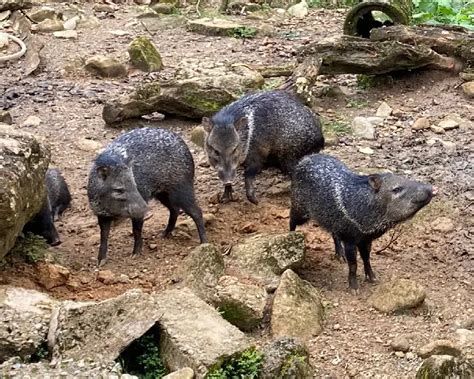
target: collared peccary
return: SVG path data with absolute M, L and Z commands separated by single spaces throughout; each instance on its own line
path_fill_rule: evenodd
M 235 179 L 237 167 L 242 163 L 244 168 L 245 185 L 247 198 L 254 204 L 258 203 L 255 191 L 255 177 L 262 169 L 266 163 L 277 163 L 283 171 L 287 173 L 291 172 L 299 159 L 305 155 L 318 151 L 324 147 L 324 140 L 320 124 L 319 117 L 290 94 L 284 91 L 275 90 L 247 95 L 223 108 L 211 118 L 203 118 L 203 123 L 208 133 L 205 144 L 206 149 L 210 163 L 217 171 L 220 179 L 224 184 L 224 192 L 220 201 L 226 202 L 232 199 L 232 183 Z
M 71 196 L 66 182 L 58 169 L 48 169 L 45 176 L 46 195 L 40 212 L 33 217 L 25 226 L 23 230 L 25 232 L 30 232 L 44 237 L 47 243 L 53 246 L 59 245 L 61 242 L 60 238 L 54 223 L 65 210 L 70 206 L 71 200 Z
M 413 216 L 422 208 L 430 202 L 437 189 L 431 185 L 409 180 L 400 176 L 386 173 L 363 176 L 352 172 L 338 159 L 322 154 L 313 154 L 303 158 L 296 167 L 292 180 L 292 187 L 290 221 L 290 231 L 294 231 L 297 225 L 303 224 L 310 219 L 314 220 L 324 229 L 332 233 L 336 248 L 336 254 L 346 258 L 349 266 L 349 287 L 357 291 L 358 286 L 356 275 L 357 266 L 356 259 L 356 249 L 358 249 L 363 261 L 366 279 L 370 282 L 374 281 L 375 277 L 370 264 L 371 243 L 395 225 L 407 220 Z
M 179 212 L 181 209 L 193 219 L 197 227 L 201 243 L 207 242 L 202 213 L 196 202 L 193 183 L 194 179 L 194 162 L 188 147 L 180 137 L 171 131 L 155 128 L 140 128 L 123 134 L 109 144 L 105 150 L 96 158 L 89 175 L 88 195 L 91 208 L 98 218 L 101 234 L 98 262 L 99 266 L 106 262 L 108 238 L 112 221 L 117 218 L 131 218 L 134 238 L 133 256 L 142 251 L 142 229 L 148 201 L 155 198 L 170 210 L 168 224 L 162 235 L 167 238 L 175 227 Z

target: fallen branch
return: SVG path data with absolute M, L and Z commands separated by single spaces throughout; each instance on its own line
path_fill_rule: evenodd
M 0 56 L 0 62 L 4 62 L 21 58 L 26 52 L 27 48 L 24 42 L 20 39 L 14 36 L 7 33 L 0 33 L 6 35 L 8 39 L 12 40 L 15 43 L 20 46 L 20 51 L 14 53 L 9 55 L 4 56 Z

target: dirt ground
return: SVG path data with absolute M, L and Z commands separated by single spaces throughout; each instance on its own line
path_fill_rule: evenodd
M 394 110 L 394 115 L 377 129 L 378 139 L 364 142 L 349 135 L 341 136 L 337 144 L 326 148 L 326 152 L 342 159 L 352 168 L 360 171 L 389 170 L 435 184 L 441 190 L 436 199 L 413 220 L 404 226 L 401 236 L 387 249 L 371 258 L 380 283 L 395 277 L 414 279 L 426 288 L 427 298 L 424 308 L 403 315 L 391 316 L 383 315 L 370 308 L 366 300 L 375 287 L 362 282 L 360 294 L 354 297 L 347 289 L 347 266 L 335 260 L 332 242 L 328 235 L 313 225 L 304 226 L 308 248 L 306 261 L 299 274 L 320 289 L 328 309 L 324 333 L 308 342 L 317 377 L 413 377 L 421 360 L 412 356 L 397 357 L 390 348 L 389 343 L 395 336 L 406 335 L 414 349 L 433 339 L 449 337 L 458 322 L 474 317 L 474 243 L 473 238 L 474 104 L 462 95 L 458 76 L 444 72 L 420 71 L 394 76 L 391 80 L 365 90 L 358 87 L 355 75 L 321 77 L 322 83 L 340 85 L 348 95 L 336 98 L 321 98 L 316 107 L 327 126 L 349 124 L 355 116 L 373 116 L 381 101 L 386 101 Z M 19 62 L 6 65 L 0 69 L 0 106 L 10 111 L 17 126 L 44 138 L 51 146 L 52 164 L 62 170 L 73 195 L 73 205 L 57 225 L 64 243 L 49 250 L 56 261 L 71 270 L 72 276 L 67 285 L 51 289 L 49 294 L 62 299 L 87 300 L 113 297 L 135 286 L 148 290 L 163 290 L 179 280 L 178 269 L 190 250 L 198 244 L 197 231 L 181 222 L 171 239 L 161 240 L 159 235 L 167 220 L 167 211 L 159 204 L 152 204 L 153 216 L 145 222 L 144 232 L 145 244 L 143 255 L 135 260 L 129 256 L 132 248 L 131 227 L 127 221 L 115 227 L 111 234 L 109 259 L 105 268 L 118 275 L 125 274 L 129 282 L 107 285 L 96 280 L 96 264 L 99 236 L 98 225 L 88 206 L 86 192 L 87 174 L 96 152 L 85 149 L 79 142 L 85 139 L 96 141 L 104 146 L 123 131 L 106 127 L 101 117 L 104 100 L 129 92 L 136 84 L 167 76 L 180 61 L 187 59 L 233 63 L 276 65 L 290 62 L 296 49 L 306 42 L 340 34 L 344 12 L 340 10 L 312 10 L 304 20 L 256 21 L 243 18 L 245 24 L 262 23 L 279 31 L 275 36 L 246 40 L 198 35 L 186 31 L 178 17 L 171 16 L 167 22 L 156 21 L 156 29 L 151 34 L 162 55 L 166 69 L 160 74 L 131 73 L 127 78 L 110 80 L 94 78 L 81 71 L 67 73 L 62 69 L 70 59 L 104 53 L 125 58 L 127 45 L 135 35 L 150 35 L 136 19 L 132 8 L 125 7 L 110 17 L 102 17 L 100 28 L 80 31 L 77 41 L 61 40 L 45 33 L 44 69 L 36 75 L 20 80 Z M 288 228 L 289 202 L 288 179 L 273 169 L 258 176 L 257 187 L 261 203 L 256 207 L 245 199 L 242 180 L 236 186 L 238 201 L 222 205 L 213 201 L 222 188 L 215 173 L 208 165 L 204 152 L 189 142 L 190 131 L 198 123 L 168 117 L 152 124 L 177 131 L 188 142 L 196 162 L 196 188 L 198 200 L 204 212 L 216 216 L 207 226 L 209 240 L 224 249 L 254 232 L 285 232 Z M 1 267 L 0 283 L 44 290 L 37 281 L 35 266 L 14 262 Z M 429 131 L 413 131 L 410 126 L 417 117 L 429 117 L 433 124 L 453 112 L 462 120 L 461 127 L 439 136 Z M 454 227 L 443 233 L 432 227 L 441 216 L 454 221 Z M 33 114 L 43 121 L 38 127 L 22 127 L 22 122 Z M 374 250 L 385 246 L 390 237 L 390 233 L 375 243 Z M 359 151 L 359 147 L 371 147 L 375 153 L 367 156 Z M 117 36 L 108 32 L 121 29 L 130 35 Z M 265 338 L 266 329 L 254 333 L 256 338 Z M 136 123 L 135 127 L 150 123 L 144 120 Z

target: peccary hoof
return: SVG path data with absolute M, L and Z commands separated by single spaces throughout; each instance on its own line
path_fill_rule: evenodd
M 250 194 L 252 195 L 247 195 L 247 199 L 252 203 L 256 205 L 258 205 L 259 201 L 256 196 L 255 194 Z
M 103 267 L 107 261 L 107 258 L 103 258 L 105 259 L 99 259 L 97 265 L 98 268 Z
M 377 281 L 375 274 L 373 272 L 369 274 L 367 274 L 365 278 L 366 282 L 371 283 L 376 283 Z

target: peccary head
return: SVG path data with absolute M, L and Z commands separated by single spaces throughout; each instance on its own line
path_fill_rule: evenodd
M 100 156 L 96 161 L 95 166 L 97 182 L 94 189 L 95 193 L 94 196 L 97 200 L 100 213 L 108 216 L 117 217 L 143 218 L 147 209 L 147 204 L 139 192 L 134 177 L 132 168 L 133 166 L 131 159 L 119 159 L 105 154 Z
M 211 119 L 207 118 L 203 118 L 202 123 L 207 132 L 205 144 L 205 149 L 207 153 L 210 164 L 217 170 L 219 178 L 225 185 L 232 184 L 235 178 L 237 167 L 242 163 L 245 158 L 243 145 L 238 132 L 247 125 L 247 117 L 242 117 L 236 121 L 231 117 L 214 117 Z
M 369 185 L 373 188 L 376 203 L 380 206 L 385 209 L 385 215 L 386 221 L 392 224 L 396 224 L 405 221 L 412 217 L 422 208 L 429 203 L 437 191 L 436 187 L 419 182 L 410 180 L 400 176 L 391 174 L 373 174 L 368 177 Z
M 53 216 L 53 212 L 50 201 L 48 196 L 46 196 L 42 207 L 40 211 L 30 222 L 25 225 L 24 230 L 26 232 L 31 232 L 35 234 L 43 237 L 49 245 L 54 246 L 61 244 L 59 234 L 54 224 Z

